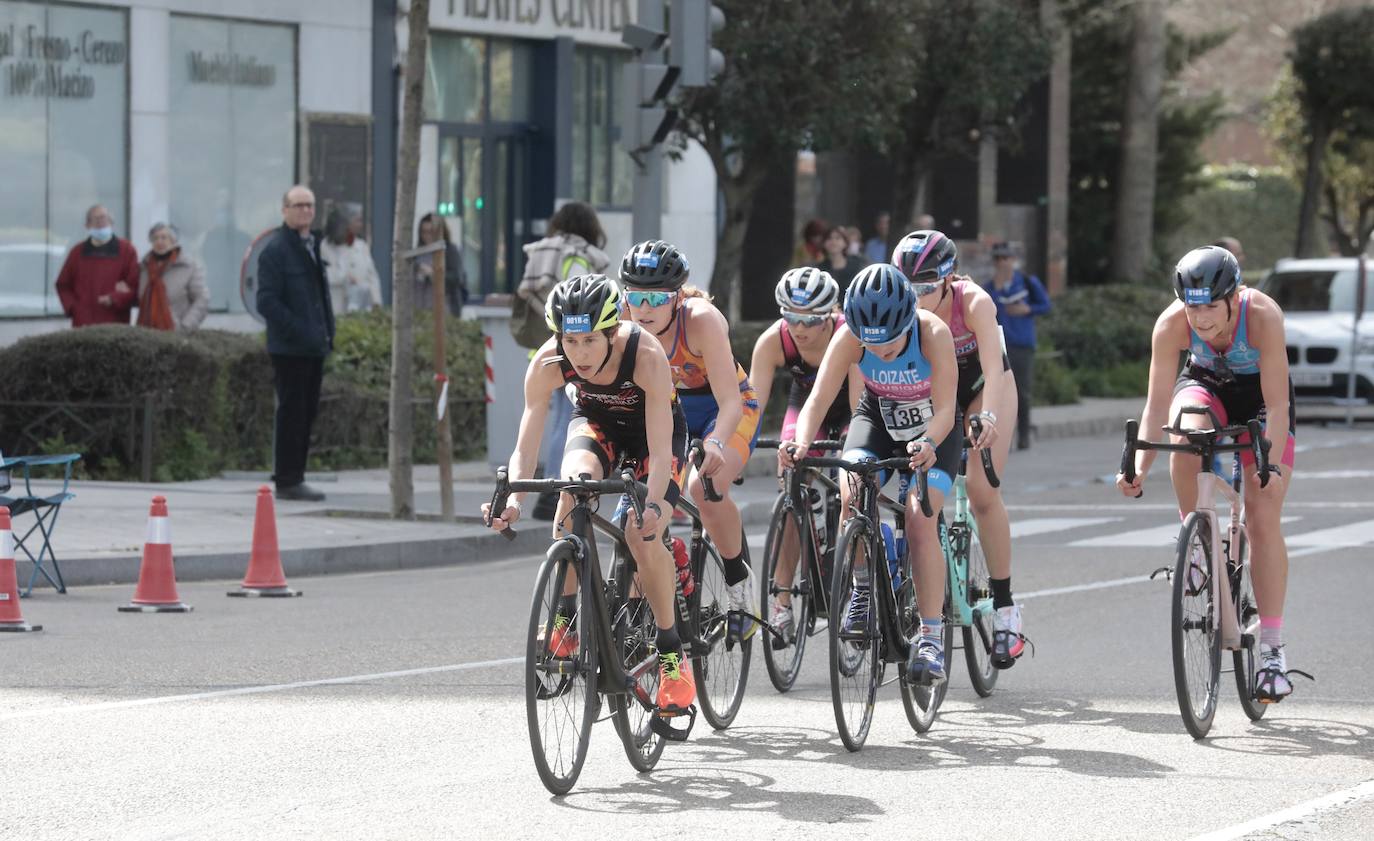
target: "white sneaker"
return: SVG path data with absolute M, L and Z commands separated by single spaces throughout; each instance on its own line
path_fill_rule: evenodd
M 1022 633 L 1022 620 L 1019 605 L 1012 605 L 994 610 L 992 615 L 993 631 L 993 644 L 991 657 L 994 667 L 1001 669 L 1010 668 L 1024 652 L 1025 639 Z
M 775 650 L 784 648 L 792 643 L 794 635 L 793 615 L 790 606 L 775 600 L 770 611 L 770 623 L 777 633 L 773 640 L 773 646 Z
M 731 639 L 743 641 L 752 637 L 759 627 L 751 615 L 757 603 L 753 583 L 752 570 L 745 579 L 733 585 L 727 585 L 729 613 L 728 634 Z
M 1255 697 L 1263 703 L 1275 703 L 1292 693 L 1293 687 L 1289 679 L 1283 645 L 1273 646 L 1261 644 L 1260 649 L 1261 666 L 1256 675 Z

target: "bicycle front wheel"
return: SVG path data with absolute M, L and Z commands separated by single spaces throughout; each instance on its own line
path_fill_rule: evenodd
M 809 533 L 799 512 L 788 506 L 785 496 L 778 496 L 767 535 L 764 554 L 765 584 L 761 591 L 760 617 L 771 618 L 773 602 L 786 594 L 790 605 L 792 620 L 790 633 L 783 639 L 769 635 L 763 639 L 762 649 L 769 678 L 777 691 L 785 692 L 791 689 L 800 671 L 808 638 L 811 602 L 809 592 L 814 583 L 810 581 L 809 553 L 804 540 L 809 541 Z M 790 562 L 792 569 L 785 584 L 779 581 L 779 568 Z M 792 557 L 784 555 L 784 544 L 796 547 Z
M 1236 570 L 1232 578 L 1232 592 L 1237 594 L 1238 609 L 1237 614 L 1242 633 L 1243 647 L 1233 652 L 1233 667 L 1239 696 L 1243 710 L 1250 720 L 1259 721 L 1270 706 L 1259 702 L 1255 695 L 1256 677 L 1261 665 L 1259 654 L 1259 613 L 1253 589 L 1248 541 L 1243 528 L 1239 536 L 1239 550 L 1236 555 Z
M 872 581 L 878 579 L 871 565 L 887 561 L 873 552 L 872 535 L 857 517 L 843 525 L 836 546 L 836 561 L 833 574 L 829 628 L 829 658 L 832 701 L 837 726 L 842 742 L 849 751 L 857 751 L 862 748 L 870 728 L 877 691 L 882 679 L 882 665 L 880 659 L 881 634 L 877 626 L 877 606 L 873 597 Z M 860 586 L 856 568 L 863 570 L 864 585 Z
M 1210 728 L 1217 707 L 1219 684 L 1221 646 L 1216 624 L 1216 605 L 1213 592 L 1210 526 L 1206 518 L 1193 511 L 1185 520 L 1177 545 L 1177 559 L 1173 577 L 1171 634 L 1175 686 L 1180 712 L 1188 732 L 1196 739 L 1205 737 Z
M 696 549 L 698 556 L 692 567 L 699 571 L 692 603 L 692 658 L 698 701 L 706 721 L 716 730 L 728 728 L 737 715 L 744 696 L 751 656 L 753 637 L 728 645 L 729 600 L 723 562 L 717 549 L 709 539 L 703 538 Z
M 972 613 L 972 624 L 962 628 L 962 642 L 972 686 L 979 697 L 989 697 L 995 686 L 999 672 L 992 664 L 991 655 L 993 636 L 992 614 L 993 610 L 988 568 L 983 548 L 975 530 L 969 528 L 967 548 L 959 547 L 958 566 L 965 571 L 967 603 Z
M 596 680 L 595 618 L 590 604 L 584 602 L 581 588 L 567 600 L 561 595 L 570 572 L 576 578 L 575 550 L 571 541 L 560 541 L 551 548 L 537 576 L 527 631 L 526 670 L 526 696 L 527 722 L 534 761 L 543 785 L 555 795 L 565 794 L 573 787 L 585 761 L 591 728 L 599 708 Z
M 657 630 L 649 603 L 639 591 L 629 564 L 622 558 L 618 558 L 614 573 L 616 602 L 608 607 L 612 620 L 613 633 L 623 669 L 634 683 L 630 693 L 611 696 L 612 720 L 630 763 L 637 771 L 647 772 L 655 767 L 664 749 L 665 740 L 652 731 L 653 705 L 657 696 L 659 673 L 655 643 Z

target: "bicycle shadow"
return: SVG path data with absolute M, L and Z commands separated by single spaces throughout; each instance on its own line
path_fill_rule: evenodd
M 1247 722 L 1249 731 L 1232 735 L 1210 736 L 1200 742 L 1203 746 L 1223 751 L 1293 757 L 1322 756 L 1350 756 L 1374 762 L 1374 731 L 1363 725 L 1340 721 L 1293 718 Z
M 1173 772 L 1177 769 L 1131 753 L 1049 746 L 1044 739 L 995 724 L 972 725 L 943 720 L 930 732 L 895 745 L 868 743 L 860 752 L 848 752 L 832 732 L 806 728 L 742 727 L 695 741 L 694 746 L 702 760 L 722 764 L 741 761 L 769 761 L 786 760 L 838 764 L 866 770 L 939 771 L 955 767 L 1044 767 L 1092 777 L 1154 779 Z
M 779 818 L 806 823 L 862 822 L 887 813 L 875 801 L 863 797 L 826 792 L 777 790 L 775 778 L 755 772 L 726 767 L 714 767 L 693 762 L 690 767 L 662 767 L 612 787 L 577 789 L 564 796 L 549 799 L 554 805 L 590 813 L 651 815 L 709 811 L 757 814 L 773 813 Z
M 1177 713 L 1125 711 L 1097 707 L 1091 700 L 1065 697 L 1037 697 L 1033 704 L 1011 696 L 994 694 L 991 698 L 978 700 L 978 707 L 970 709 L 941 710 L 941 721 L 1002 727 L 1054 725 L 1058 724 L 1087 726 L 1118 727 L 1129 732 L 1146 735 L 1169 735 L 1186 732 Z

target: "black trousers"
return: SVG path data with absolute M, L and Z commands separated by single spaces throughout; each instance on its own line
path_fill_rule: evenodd
M 1031 409 L 1033 394 L 1033 378 L 1035 349 L 1032 347 L 1008 346 L 1006 350 L 1018 392 L 1018 417 L 1017 424 L 1018 446 L 1025 447 L 1030 445 Z
M 280 488 L 303 483 L 308 456 L 311 430 L 317 413 L 321 388 L 324 358 L 272 354 L 276 400 L 274 448 L 274 483 Z

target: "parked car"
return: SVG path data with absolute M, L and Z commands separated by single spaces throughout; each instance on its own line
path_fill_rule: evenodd
M 0 244 L 0 316 L 21 317 L 61 315 L 61 307 L 54 288 L 50 288 L 49 277 L 55 277 L 66 256 L 66 247 L 41 243 Z
M 1273 298 L 1284 310 L 1288 361 L 1298 401 L 1341 399 L 1347 397 L 1358 263 L 1356 258 L 1346 258 L 1282 259 L 1257 287 Z M 1374 401 L 1374 313 L 1374 260 L 1366 259 L 1364 313 L 1359 322 L 1359 338 L 1356 350 L 1356 397 L 1366 402 Z

